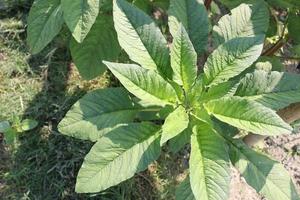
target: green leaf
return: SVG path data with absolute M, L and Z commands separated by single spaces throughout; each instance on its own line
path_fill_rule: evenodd
M 298 9 L 300 6 L 300 2 L 297 0 L 266 0 L 266 1 L 269 5 L 274 7 L 277 8 L 295 8 L 297 5 Z
M 89 80 L 94 78 L 101 74 L 105 71 L 106 67 L 102 62 L 102 60 L 106 60 L 113 61 L 117 59 L 119 54 L 121 50 L 117 40 L 117 36 L 113 26 L 113 22 L 111 16 L 99 15 L 95 23 L 85 39 L 82 43 L 77 43 L 75 39 L 72 39 L 71 42 L 70 47 L 73 60 L 80 73 L 83 78 Z
M 159 104 L 159 105 L 164 104 L 176 102 L 176 93 L 172 86 L 159 75 L 155 71 L 146 69 L 134 64 L 122 64 L 118 63 L 104 62 L 110 70 L 119 80 L 126 89 L 140 99 L 150 101 Z
M 218 99 L 230 93 L 232 89 L 235 86 L 235 82 L 233 81 L 226 81 L 228 82 L 224 82 L 217 85 L 213 85 L 205 91 L 202 92 L 200 97 L 198 101 L 205 102 L 207 102 L 211 100 Z
M 46 47 L 48 43 L 52 41 L 52 40 L 60 31 L 64 22 L 63 17 L 63 13 L 60 4 L 60 0 L 38 0 L 34 2 L 29 14 L 28 21 L 27 36 L 27 40 L 31 50 L 33 54 L 39 53 L 42 49 Z
M 208 39 L 209 25 L 208 15 L 205 7 L 202 0 L 170 0 L 170 5 L 168 13 L 169 13 L 169 25 L 171 33 L 174 37 L 180 28 L 181 23 L 187 31 L 190 39 L 195 49 L 198 54 L 203 53 L 206 49 Z
M 248 74 L 242 79 L 239 85 L 235 94 L 237 96 L 246 97 L 247 99 L 254 100 L 262 104 L 267 107 L 277 110 L 284 108 L 288 106 L 293 103 L 300 102 L 300 75 L 296 74 L 288 73 L 273 72 L 269 73 L 261 70 L 256 70 L 254 73 Z
M 182 25 L 180 25 L 179 29 L 176 35 L 174 36 L 173 43 L 171 50 L 171 66 L 173 70 L 173 80 L 180 85 L 182 85 L 186 92 L 189 92 L 191 88 L 194 83 L 197 76 L 197 55 L 195 51 L 187 33 Z
M 296 189 L 290 177 L 290 175 L 281 164 L 271 159 L 266 156 L 256 152 L 251 149 L 242 143 L 238 141 L 234 141 L 231 147 L 231 155 L 233 162 L 234 166 L 240 171 L 242 175 L 245 179 L 248 184 L 253 187 L 256 191 L 264 196 L 268 199 L 273 200 L 298 200 L 300 199 L 296 191 Z
M 209 56 L 207 61 L 204 67 L 205 79 L 205 83 L 208 85 L 213 85 L 225 82 L 230 79 L 238 75 L 243 71 L 252 65 L 257 59 L 260 55 L 263 48 L 264 35 L 260 35 L 253 37 L 247 37 L 243 38 L 243 37 L 233 39 L 221 45 Z
M 227 14 L 220 19 L 217 25 L 213 27 L 213 43 L 218 46 L 232 39 L 240 37 L 252 37 L 258 35 L 265 34 L 268 28 L 269 24 L 269 13 L 268 8 L 266 4 L 263 0 L 256 0 L 255 3 L 247 5 L 248 4 L 241 4 L 236 8 L 231 10 L 231 14 Z
M 1 121 L 0 124 L 0 133 L 4 133 L 6 131 L 10 128 L 11 128 L 10 123 L 7 121 Z
M 64 17 L 65 21 L 71 32 L 76 41 L 79 43 L 83 42 L 83 41 L 89 32 L 97 17 L 99 12 L 100 6 L 100 0 L 61 0 L 61 3 L 64 14 Z
M 16 139 L 17 135 L 16 129 L 15 131 L 13 128 L 9 128 L 4 132 L 4 136 L 5 142 L 7 145 L 10 145 L 14 143 Z
M 288 18 L 288 31 L 289 35 L 293 40 L 296 44 L 300 44 L 300 34 L 299 36 L 300 28 L 300 14 L 297 14 L 293 12 L 290 12 Z
M 125 89 L 121 88 L 109 88 L 105 89 L 101 89 L 93 91 L 87 94 L 76 103 L 73 106 L 68 112 L 62 121 L 60 122 L 58 127 L 60 132 L 66 135 L 81 139 L 95 141 L 119 124 L 124 123 L 130 122 L 134 119 L 138 109 L 132 104 L 131 99 L 129 95 Z
M 182 149 L 186 144 L 190 143 L 192 131 L 192 129 L 190 126 L 187 128 L 182 132 L 178 135 L 171 139 L 170 140 L 168 144 L 169 144 L 170 151 L 173 153 L 176 153 Z
M 196 200 L 194 196 L 191 188 L 190 183 L 189 177 L 186 177 L 184 181 L 180 183 L 180 185 L 176 188 L 175 197 L 176 195 L 175 199 L 178 200 Z
M 211 126 L 205 123 L 201 123 L 193 128 L 193 133 L 192 137 L 191 142 L 190 169 L 190 184 L 194 195 L 196 199 L 207 200 L 223 200 L 229 198 L 230 171 L 230 167 L 228 151 L 228 147 L 224 140 L 211 127 Z
M 20 125 L 21 131 L 22 132 L 28 131 L 33 129 L 37 127 L 38 126 L 38 122 L 36 120 L 30 119 L 26 119 L 22 121 Z
M 184 107 L 183 106 L 179 106 L 167 117 L 162 127 L 162 133 L 161 142 L 161 146 L 170 139 L 173 138 L 184 131 L 188 126 L 189 122 L 189 117 Z
M 204 105 L 207 111 L 218 119 L 229 124 L 238 128 L 258 134 L 263 135 L 276 135 L 287 134 L 291 133 L 292 129 L 289 125 L 284 122 L 274 111 L 254 101 L 252 101 L 235 96 L 236 97 L 226 97 L 218 100 L 214 100 L 209 102 Z
M 150 123 L 134 123 L 119 127 L 101 138 L 92 148 L 86 157 L 78 174 L 76 186 L 76 192 L 83 193 L 87 193 L 98 192 L 106 189 L 132 177 L 136 173 L 145 170 L 150 163 L 158 158 L 160 154 L 160 148 L 159 144 L 160 136 L 160 128 Z
M 169 51 L 166 40 L 159 29 L 151 18 L 142 11 L 123 0 L 114 0 L 114 22 L 115 28 L 117 32 L 119 42 L 121 46 L 126 52 L 129 55 L 130 59 L 139 64 L 144 68 L 149 69 L 153 69 L 159 71 L 163 76 L 170 77 L 172 72 L 170 66 Z

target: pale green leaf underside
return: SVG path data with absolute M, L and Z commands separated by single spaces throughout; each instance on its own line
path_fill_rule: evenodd
M 117 59 L 119 54 L 121 50 L 118 42 L 116 33 L 113 26 L 113 22 L 111 17 L 103 15 L 99 15 L 96 21 L 85 39 L 82 43 L 77 43 L 75 39 L 71 40 L 70 48 L 73 60 L 80 73 L 83 78 L 89 80 L 94 78 L 101 74 L 105 71 L 106 67 L 101 61 L 104 60 L 113 61 Z
M 213 85 L 225 82 L 230 79 L 238 75 L 253 64 L 257 59 L 260 55 L 263 47 L 264 35 L 261 35 L 253 37 L 246 37 L 236 38 L 229 41 L 221 45 L 209 56 L 207 61 L 204 66 L 205 80 L 206 85 Z
M 171 66 L 173 70 L 173 80 L 180 85 L 182 85 L 186 92 L 189 92 L 191 88 L 194 83 L 197 76 L 197 55 L 187 33 L 182 25 L 181 24 L 178 30 L 178 31 L 174 37 L 171 50 Z
M 103 136 L 92 148 L 85 158 L 77 178 L 76 188 L 76 192 L 83 193 L 89 193 L 98 192 L 106 189 L 132 177 L 136 173 L 146 169 L 148 165 L 159 157 L 160 153 L 159 139 L 160 141 L 159 127 L 149 123 L 132 123 L 120 127 Z
M 223 200 L 229 198 L 230 171 L 229 157 L 228 153 L 228 148 L 226 144 L 222 138 L 207 124 L 202 123 L 194 127 L 191 142 L 191 152 L 189 164 L 190 164 L 190 184 L 194 195 L 196 199 L 203 200 Z
M 67 25 L 76 41 L 80 43 L 84 40 L 87 35 L 95 22 L 99 12 L 100 6 L 100 0 L 61 0 L 61 3 L 64 14 L 64 18 Z
M 170 139 L 176 136 L 186 129 L 188 127 L 189 121 L 189 117 L 184 107 L 183 106 L 179 106 L 171 113 L 169 115 L 166 119 L 162 127 L 162 132 L 161 145 L 162 145 Z
M 61 133 L 70 136 L 81 139 L 94 141 L 98 140 L 98 139 L 117 125 L 123 123 L 131 122 L 134 118 L 138 110 L 133 105 L 130 98 L 128 93 L 125 89 L 121 88 L 109 88 L 105 89 L 101 89 L 93 91 L 87 94 L 76 103 L 73 106 L 68 112 L 64 118 L 59 124 L 58 128 Z
M 213 27 L 213 42 L 216 47 L 234 38 L 241 37 L 252 37 L 256 35 L 265 34 L 268 28 L 269 22 L 269 13 L 268 8 L 266 4 L 263 0 L 258 0 L 251 4 L 242 4 L 235 8 L 231 10 L 231 14 L 227 14 L 220 19 L 217 25 Z
M 268 199 L 273 200 L 300 200 L 299 196 L 296 191 L 295 187 L 290 177 L 290 175 L 283 166 L 279 163 L 271 159 L 266 156 L 256 152 L 245 145 L 238 143 L 237 146 L 232 146 L 233 156 L 235 156 L 234 160 L 234 164 L 236 168 L 240 171 L 243 176 L 248 184 L 253 187 L 256 191 L 263 195 Z
M 184 181 L 180 183 L 180 185 L 176 188 L 175 197 L 176 200 L 196 200 L 191 189 L 189 177 L 186 177 Z
M 288 106 L 292 103 L 300 102 L 300 75 L 296 74 L 276 72 L 274 71 L 270 73 L 266 72 L 262 70 L 256 70 L 255 72 L 246 75 L 241 81 L 239 85 L 235 94 L 237 96 L 241 96 L 248 99 L 257 101 L 267 107 L 277 110 L 281 109 Z
M 205 104 L 207 111 L 218 119 L 231 125 L 244 130 L 252 132 L 256 134 L 265 135 L 276 135 L 287 134 L 291 133 L 292 129 L 289 125 L 282 120 L 274 111 L 254 101 L 252 101 L 235 96 L 236 97 L 225 97 L 221 99 L 211 101 Z
M 147 69 L 153 69 L 158 71 L 168 76 L 171 75 L 170 69 L 169 56 L 169 51 L 167 46 L 167 42 L 159 29 L 151 18 L 142 11 L 126 2 L 125 0 L 114 0 L 113 12 L 114 22 L 115 28 L 117 32 L 119 42 L 121 46 L 126 52 L 129 55 L 130 59 L 139 64 L 143 67 Z
M 60 0 L 39 0 L 35 1 L 30 11 L 28 19 L 27 40 L 33 54 L 39 53 L 60 31 L 64 22 L 63 17 L 63 13 L 60 4 Z
M 191 40 L 197 53 L 201 53 L 206 50 L 207 43 L 208 39 L 209 25 L 208 15 L 205 7 L 202 0 L 171 0 L 169 10 L 168 12 L 169 16 L 169 24 L 171 35 L 175 36 L 178 31 L 180 27 L 180 23 L 182 23 L 188 33 L 189 37 Z
M 118 63 L 104 62 L 110 70 L 118 79 L 126 89 L 140 99 L 149 101 L 160 105 L 166 103 L 164 104 L 175 102 L 177 97 L 175 91 L 172 86 L 159 75 L 159 74 L 152 70 L 145 69 L 137 65 L 133 64 L 122 64 Z

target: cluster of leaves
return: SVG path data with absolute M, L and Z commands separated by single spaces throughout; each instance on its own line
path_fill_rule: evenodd
M 119 56 L 121 49 L 118 43 L 116 33 L 113 26 L 112 13 L 112 0 L 80 0 L 76 1 L 70 0 L 36 0 L 33 5 L 29 13 L 27 35 L 29 45 L 33 54 L 39 53 L 43 49 L 61 32 L 66 24 L 70 33 L 73 35 L 69 42 L 70 49 L 73 60 L 81 75 L 85 79 L 92 79 L 103 73 L 106 68 L 101 61 L 104 60 L 116 61 Z M 167 1 L 163 1 L 157 0 L 153 1 L 145 0 L 134 0 L 133 3 L 150 12 L 151 8 L 155 6 L 162 6 L 167 7 Z
M 146 169 L 148 165 L 159 157 L 162 145 L 167 145 L 171 151 L 176 152 L 190 142 L 191 148 L 189 163 L 189 174 L 185 181 L 179 185 L 176 195 L 177 199 L 223 200 L 229 198 L 230 172 L 231 163 L 239 170 L 249 185 L 269 200 L 298 200 L 299 196 L 289 175 L 282 165 L 263 154 L 255 151 L 244 144 L 241 138 L 237 137 L 239 129 L 257 134 L 270 136 L 291 133 L 292 128 L 277 115 L 276 111 L 300 100 L 300 76 L 283 72 L 274 71 L 270 68 L 260 68 L 252 64 L 261 56 L 269 21 L 268 8 L 264 0 L 259 0 L 252 4 L 242 4 L 231 10 L 231 14 L 224 15 L 210 32 L 210 22 L 204 3 L 200 0 L 170 0 L 168 27 L 174 39 L 172 45 L 168 45 L 167 41 L 151 17 L 125 0 L 113 0 L 113 20 L 119 43 L 135 64 L 122 64 L 105 61 L 103 62 L 119 80 L 125 88 L 110 88 L 92 91 L 76 102 L 59 125 L 59 129 L 63 134 L 95 143 L 83 162 L 77 178 L 76 191 L 80 193 L 92 193 L 102 191 L 131 177 L 136 173 Z M 203 65 L 203 71 L 197 68 L 197 59 L 207 51 L 208 37 L 211 31 L 214 50 Z
M 121 49 L 118 43 L 117 36 L 113 26 L 112 13 L 112 0 L 82 0 L 78 1 L 64 0 L 36 0 L 32 6 L 28 20 L 28 43 L 34 55 L 44 49 L 62 29 L 65 23 L 73 37 L 68 42 L 73 60 L 81 75 L 85 79 L 92 79 L 103 73 L 107 67 L 100 60 L 116 61 L 120 56 Z M 289 24 L 289 34 L 297 45 L 300 41 L 298 33 L 299 21 L 299 2 L 296 0 L 282 1 L 284 0 L 265 0 L 271 7 L 288 9 L 289 15 L 284 20 L 279 16 L 272 15 L 270 24 L 271 26 L 268 36 L 275 36 L 280 35 L 283 24 Z M 169 7 L 169 0 L 128 0 L 146 12 L 151 13 L 154 7 L 159 7 L 164 10 Z M 221 0 L 222 4 L 231 9 L 244 2 L 253 2 L 253 0 Z M 295 54 L 299 54 L 300 45 L 293 47 Z M 269 58 L 268 61 L 275 63 L 279 60 Z
M 300 14 L 299 16 L 300 8 L 300 1 L 296 0 L 265 0 L 271 12 L 270 21 L 270 26 L 267 33 L 267 36 L 274 39 L 274 49 L 269 49 L 271 50 L 264 53 L 269 56 L 275 53 L 279 49 L 280 49 L 282 45 L 289 41 L 293 44 L 292 49 L 293 56 L 298 58 L 300 55 L 300 37 L 299 33 L 300 29 L 299 30 L 300 24 Z M 237 6 L 242 3 L 250 3 L 256 1 L 250 0 L 221 0 L 220 2 L 227 7 L 231 9 Z M 269 59 L 270 61 L 274 61 L 276 59 Z
M 3 133 L 6 144 L 11 145 L 9 144 L 13 144 L 18 134 L 21 133 L 31 130 L 37 127 L 38 123 L 37 121 L 30 119 L 26 119 L 22 120 L 21 121 L 19 117 L 15 117 L 12 123 L 11 123 L 7 121 L 1 121 L 0 124 L 0 133 Z

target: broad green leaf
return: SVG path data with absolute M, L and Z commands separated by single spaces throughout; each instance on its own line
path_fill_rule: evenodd
M 4 139 L 6 144 L 9 145 L 13 144 L 15 141 L 17 137 L 17 133 L 16 130 L 13 129 L 13 128 L 9 128 L 3 133 L 4 135 Z
M 201 123 L 193 128 L 193 133 L 191 141 L 191 152 L 189 164 L 190 164 L 190 184 L 194 195 L 196 199 L 207 200 L 223 200 L 229 198 L 230 171 L 230 167 L 228 151 L 228 147 L 224 140 L 209 125 L 205 123 Z
M 220 19 L 218 23 L 213 29 L 213 42 L 216 47 L 232 39 L 240 37 L 252 37 L 258 35 L 265 34 L 268 28 L 269 22 L 269 13 L 268 8 L 266 4 L 263 0 L 258 0 L 251 4 L 242 4 L 235 8 L 231 10 L 231 14 L 227 14 Z
M 83 193 L 87 193 L 98 192 L 106 189 L 132 177 L 136 173 L 145 170 L 150 163 L 158 158 L 160 154 L 160 148 L 159 144 L 160 136 L 160 128 L 150 123 L 134 123 L 122 126 L 121 126 L 102 137 L 92 148 L 85 158 L 77 178 L 76 188 L 76 192 Z
M 146 69 L 134 64 L 122 64 L 118 63 L 104 62 L 110 70 L 119 80 L 126 89 L 140 99 L 149 101 L 160 105 L 164 103 L 171 103 L 176 102 L 176 93 L 172 86 L 159 75 L 155 71 Z
M 228 82 L 224 82 L 217 85 L 213 85 L 209 88 L 207 88 L 207 90 L 202 92 L 200 97 L 199 97 L 198 101 L 205 102 L 216 99 L 218 99 L 224 96 L 229 94 L 233 87 L 234 87 L 235 83 L 234 81 L 226 81 Z
M 300 2 L 297 0 L 266 0 L 266 1 L 269 5 L 274 7 L 277 8 L 296 8 L 296 5 L 299 9 L 300 5 Z
M 169 25 L 171 33 L 174 37 L 180 28 L 181 23 L 187 31 L 190 39 L 195 49 L 198 54 L 203 53 L 206 49 L 208 39 L 209 25 L 208 15 L 206 9 L 202 0 L 170 0 L 170 5 L 168 13 L 169 15 Z
M 180 25 L 180 26 L 177 33 L 174 37 L 172 46 L 171 51 L 171 66 L 173 70 L 173 80 L 180 85 L 183 85 L 183 87 L 187 93 L 189 92 L 191 88 L 194 83 L 197 76 L 197 55 L 192 44 L 189 39 L 189 37 L 187 33 L 182 25 Z
M 178 200 L 196 200 L 191 189 L 189 177 L 186 177 L 184 181 L 180 183 L 180 185 L 176 188 L 175 197 L 176 195 L 175 199 Z
M 288 106 L 293 103 L 300 102 L 300 75 L 296 74 L 279 72 L 270 72 L 270 73 L 260 70 L 256 70 L 254 73 L 248 74 L 242 79 L 236 91 L 235 95 L 247 98 L 247 99 L 254 100 L 262 104 L 267 107 L 277 110 L 281 109 Z
M 225 82 L 230 79 L 238 75 L 253 64 L 257 59 L 260 55 L 263 47 L 264 35 L 259 35 L 254 37 L 242 37 L 233 39 L 221 45 L 209 56 L 207 61 L 204 66 L 205 80 L 206 85 L 213 85 Z
M 293 12 L 290 12 L 288 18 L 288 31 L 289 35 L 293 40 L 296 44 L 300 44 L 300 33 L 299 35 L 300 29 L 300 15 L 299 13 L 297 14 Z
M 240 171 L 242 175 L 245 179 L 248 184 L 253 187 L 256 191 L 264 196 L 268 199 L 273 200 L 300 200 L 299 196 L 296 191 L 296 189 L 290 177 L 290 175 L 282 165 L 276 161 L 273 160 L 264 155 L 254 151 L 242 143 L 238 141 L 234 141 L 231 147 L 231 156 L 234 166 Z
M 95 23 L 85 39 L 82 43 L 77 43 L 75 39 L 72 39 L 70 46 L 72 57 L 76 66 L 78 69 L 82 77 L 89 80 L 94 78 L 101 74 L 105 71 L 106 67 L 102 62 L 102 60 L 106 60 L 113 61 L 117 59 L 119 54 L 121 50 L 117 40 L 117 36 L 113 26 L 113 22 L 111 16 L 99 15 Z
M 153 6 L 163 8 L 161 9 L 167 10 L 168 9 L 170 4 L 170 0 L 153 0 L 152 2 Z
M 189 117 L 184 107 L 183 106 L 179 106 L 167 117 L 162 127 L 162 133 L 161 142 L 161 146 L 170 139 L 173 138 L 184 131 L 188 126 L 189 122 Z
M 73 106 L 68 112 L 64 118 L 59 124 L 58 128 L 61 133 L 70 136 L 81 139 L 95 141 L 119 124 L 131 122 L 134 118 L 138 110 L 132 103 L 129 95 L 125 89 L 121 88 L 109 88 L 105 89 L 101 89 L 93 91 L 87 94 L 76 103 Z
M 167 42 L 159 29 L 151 18 L 146 14 L 140 10 L 124 0 L 114 0 L 114 12 L 113 10 L 114 22 L 115 28 L 117 32 L 119 42 L 121 46 L 126 52 L 129 55 L 130 59 L 139 64 L 144 68 L 149 69 L 153 69 L 159 71 L 163 76 L 170 77 L 171 75 L 171 71 L 169 57 L 169 51 L 167 46 Z
M 173 153 L 176 153 L 182 149 L 186 144 L 190 143 L 192 131 L 192 129 L 190 126 L 187 128 L 182 132 L 178 135 L 171 139 L 170 140 L 168 144 L 169 144 L 170 151 Z
M 291 133 L 292 129 L 289 125 L 282 120 L 274 111 L 254 101 L 252 101 L 235 96 L 236 97 L 225 97 L 221 99 L 211 101 L 205 104 L 207 111 L 218 119 L 231 125 L 244 130 L 252 132 L 256 134 L 265 135 L 276 135 L 287 134 Z
M 0 133 L 4 133 L 6 131 L 10 128 L 11 128 L 10 123 L 7 121 L 1 121 L 0 124 Z
M 97 17 L 99 12 L 101 0 L 61 0 L 61 3 L 64 14 L 64 17 L 65 21 L 71 32 L 76 41 L 79 43 L 83 42 L 83 41 L 89 32 Z
M 63 13 L 60 4 L 60 0 L 38 0 L 34 2 L 29 14 L 28 21 L 27 36 L 27 40 L 31 50 L 33 54 L 39 53 L 42 49 L 46 47 L 48 43 L 52 41 L 52 40 L 60 31 L 64 22 L 63 17 Z

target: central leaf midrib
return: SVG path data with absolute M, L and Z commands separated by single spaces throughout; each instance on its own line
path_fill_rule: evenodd
M 150 146 L 159 136 L 160 130 L 157 130 L 157 131 L 150 135 L 150 134 L 143 137 L 139 140 L 139 142 L 133 145 L 129 148 L 124 151 L 117 156 L 113 158 L 114 159 L 108 161 L 107 164 L 103 165 L 103 167 L 102 168 L 98 168 L 98 172 L 95 173 L 94 176 L 90 176 L 92 177 L 88 180 L 86 181 L 88 182 L 92 179 L 96 177 L 105 170 L 117 160 L 117 159 L 121 157 L 129 151 L 136 148 L 136 147 L 140 145 L 148 140 L 150 140 L 151 137 L 153 137 L 153 140 L 151 144 L 148 145 Z
M 234 117 L 221 114 L 219 114 L 213 113 L 213 115 L 221 116 L 227 118 L 233 119 L 245 122 L 250 122 L 255 123 L 262 124 L 270 126 L 274 126 L 282 129 L 287 129 L 281 126 L 277 126 L 276 124 L 263 123 L 263 122 L 256 121 L 252 121 L 244 119 L 242 119 Z
M 155 96 L 155 94 L 151 93 L 145 89 L 141 87 L 136 83 L 132 81 L 129 77 L 122 74 L 117 70 L 116 69 L 112 69 L 116 72 L 123 77 L 128 81 L 133 84 L 133 85 L 146 93 L 150 95 L 155 99 L 160 102 L 163 102 L 170 103 L 169 100 L 170 100 L 169 98 L 170 96 L 167 98 L 160 99 L 162 98 L 160 97 Z M 176 97 L 176 92 L 174 90 L 172 86 L 171 87 L 167 81 L 166 84 L 166 89 L 168 85 L 170 89 L 171 88 L 175 95 Z M 157 74 L 155 75 L 159 76 L 161 75 Z M 145 70 L 147 70 L 146 68 Z
M 198 143 L 200 148 L 199 149 L 201 156 L 201 162 L 203 166 L 202 172 L 204 176 L 204 180 L 205 184 L 204 183 L 205 187 L 206 195 L 207 199 L 209 199 L 208 190 L 207 183 L 207 179 L 205 178 L 207 178 L 204 167 L 205 166 L 203 156 L 203 152 L 204 150 L 202 148 L 201 139 L 199 138 L 200 139 L 198 142 L 198 137 L 201 137 L 197 135 L 197 137 L 196 135 L 197 141 Z
M 132 21 L 124 11 L 123 7 L 122 6 L 118 6 L 118 7 L 126 17 L 128 20 L 130 24 L 133 28 L 134 32 L 138 35 L 138 38 L 144 47 L 147 51 L 148 56 L 150 57 L 152 62 L 153 62 L 156 67 L 156 69 L 154 69 L 159 71 L 160 70 L 160 66 L 156 63 L 156 61 L 149 52 L 149 50 L 147 46 L 146 46 L 144 42 L 141 38 L 139 33 L 137 31 L 137 27 L 134 26 L 134 22 L 133 24 Z M 151 23 L 153 23 L 152 21 Z
M 277 94 L 281 94 L 283 95 L 288 93 L 293 92 L 299 91 L 300 93 L 300 88 L 296 88 L 298 89 L 294 89 L 282 91 L 273 91 L 266 93 L 268 92 L 260 93 L 262 94 L 246 95 L 240 97 L 249 97 L 257 99 L 257 98 L 266 96 L 266 95 L 270 96 L 269 95 L 275 94 L 279 95 Z M 235 96 L 240 96 L 238 95 L 237 95 Z
M 67 125 L 62 127 L 64 128 L 75 125 L 76 124 L 83 122 L 81 121 L 85 121 L 89 122 L 89 120 L 92 120 L 97 118 L 100 117 L 108 115 L 116 115 L 117 113 L 138 111 L 141 109 L 124 109 L 116 111 L 111 111 L 103 113 L 96 115 L 94 115 L 90 117 L 84 117 L 79 120 L 75 120 L 77 121 L 71 124 L 69 124 Z M 82 113 L 77 112 L 80 114 Z
M 61 10 L 61 5 L 55 5 L 50 9 L 49 13 L 51 14 L 47 15 L 46 16 L 45 22 L 42 29 L 39 33 L 37 39 L 35 40 L 35 44 L 33 49 L 35 49 L 39 40 L 40 40 L 40 37 L 45 30 L 46 30 L 46 26 L 45 25 L 49 22 L 49 18 L 50 20 L 52 16 L 55 11 L 59 11 L 60 8 Z M 34 21 L 34 22 L 38 20 L 39 18 L 38 16 Z
M 227 66 L 222 67 L 222 69 L 215 73 L 215 75 L 209 83 L 210 84 L 212 84 L 218 77 L 219 76 L 224 72 L 226 68 L 232 67 L 237 60 L 241 59 L 241 56 L 250 49 L 254 47 L 253 45 L 248 45 L 250 46 L 246 48 L 245 51 L 242 52 L 236 57 L 226 65 Z M 222 44 L 222 46 L 223 48 L 226 44 L 227 42 L 227 45 L 230 40 Z M 253 42 L 254 45 L 257 41 L 254 41 L 256 42 Z M 247 58 L 251 57 L 252 56 L 248 56 Z M 208 70 L 210 67 L 207 66 Z M 248 68 L 251 66 L 247 67 Z M 234 37 L 233 39 L 235 39 Z

